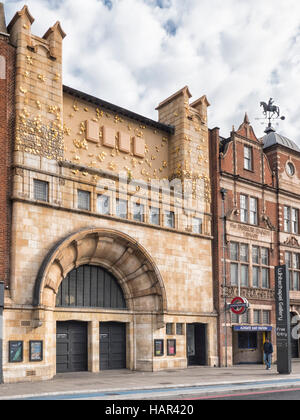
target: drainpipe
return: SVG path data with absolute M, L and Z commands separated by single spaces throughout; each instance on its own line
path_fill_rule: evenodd
M 4 282 L 0 282 L 0 384 L 4 383 L 3 382 L 3 320 L 4 300 Z

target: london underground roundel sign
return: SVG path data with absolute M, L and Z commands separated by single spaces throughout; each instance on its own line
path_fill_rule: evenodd
M 249 306 L 248 300 L 242 297 L 235 297 L 232 301 L 230 305 L 230 308 L 233 313 L 237 315 L 242 315 L 248 310 Z

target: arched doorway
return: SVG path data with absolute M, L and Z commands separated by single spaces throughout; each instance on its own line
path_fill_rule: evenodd
M 126 304 L 123 292 L 116 278 L 104 268 L 98 266 L 88 265 L 84 265 L 74 269 L 65 277 L 60 286 L 56 296 L 56 308 L 100 308 L 105 309 L 122 310 L 126 309 Z M 86 371 L 88 366 L 88 343 L 87 324 L 83 322 L 65 321 L 61 322 L 57 322 L 56 333 L 56 364 L 58 373 Z M 112 323 L 100 323 L 100 370 L 117 369 L 126 369 L 126 324 L 113 322 Z
M 90 371 L 97 372 L 101 369 L 109 369 L 125 367 L 135 370 L 151 369 L 152 365 L 153 331 L 165 327 L 164 315 L 167 310 L 166 294 L 162 278 L 152 258 L 136 240 L 121 232 L 105 229 L 91 229 L 78 232 L 62 240 L 51 250 L 41 266 L 35 285 L 34 302 L 36 309 L 35 318 L 41 326 L 58 337 L 57 354 L 49 353 L 55 375 L 56 369 L 55 360 L 60 360 L 61 367 L 57 371 L 72 371 L 74 365 L 73 350 L 77 360 L 81 360 L 76 368 Z M 50 332 L 44 346 L 54 347 Z M 105 347 L 108 360 L 104 359 Z M 85 340 L 77 340 L 80 334 Z M 114 356 L 114 363 L 111 362 L 110 356 Z M 75 348 L 80 348 L 79 354 Z
M 71 271 L 83 265 L 91 265 L 100 266 L 105 269 L 115 277 L 123 291 L 127 309 L 140 311 L 145 310 L 154 311 L 160 317 L 167 309 L 167 304 L 165 288 L 159 270 L 151 257 L 147 252 L 137 241 L 121 232 L 104 229 L 91 229 L 78 232 L 62 240 L 53 248 L 45 259 L 40 269 L 36 280 L 33 301 L 35 307 L 55 307 L 57 293 L 62 282 Z

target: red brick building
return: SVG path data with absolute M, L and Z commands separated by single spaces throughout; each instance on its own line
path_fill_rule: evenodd
M 14 89 L 15 67 L 15 48 L 10 44 L 6 26 L 3 4 L 0 2 L 0 186 L 0 216 L 0 281 L 4 281 L 6 285 L 9 280 L 9 249 L 11 217 L 10 199 L 11 187 L 11 159 L 12 139 L 14 123 Z
M 227 139 L 220 137 L 218 128 L 211 130 L 211 158 L 213 209 L 213 242 L 215 293 L 215 305 L 219 314 L 218 335 L 220 364 L 223 366 L 244 363 L 260 363 L 263 359 L 262 346 L 267 335 L 275 342 L 275 266 L 287 262 L 290 271 L 291 301 L 291 316 L 299 313 L 300 299 L 299 273 L 300 267 L 300 238 L 299 222 L 300 200 L 300 150 L 294 142 L 278 134 L 270 126 L 266 131 L 266 135 L 261 139 L 257 138 L 246 114 L 244 121 L 237 131 L 233 130 Z M 244 315 L 239 317 L 226 310 L 226 306 L 236 296 L 246 297 L 250 304 L 250 310 Z M 293 340 L 293 357 L 299 357 L 298 341 Z

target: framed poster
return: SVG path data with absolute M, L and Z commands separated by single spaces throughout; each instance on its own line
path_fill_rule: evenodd
M 176 340 L 174 339 L 168 339 L 167 342 L 167 355 L 170 356 L 175 356 L 176 354 Z
M 160 357 L 164 356 L 164 340 L 156 339 L 158 340 L 154 340 L 154 356 L 156 357 Z
M 33 362 L 38 362 L 43 361 L 43 341 L 30 341 L 29 346 L 29 353 L 30 361 Z
M 12 363 L 19 363 L 23 362 L 23 341 L 9 341 L 9 362 Z

